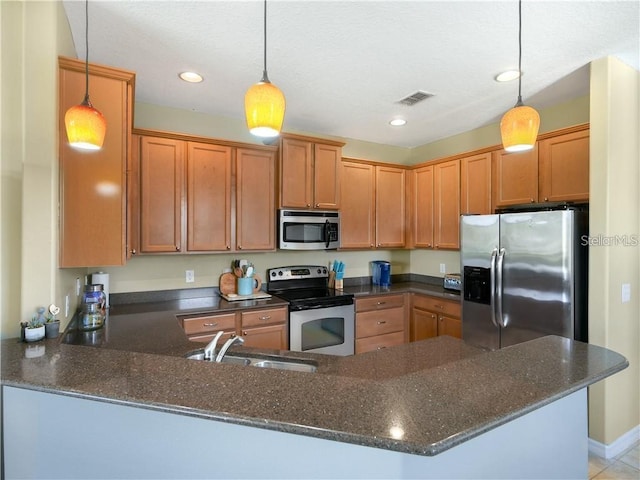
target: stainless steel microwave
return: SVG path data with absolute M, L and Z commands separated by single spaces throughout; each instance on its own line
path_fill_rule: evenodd
M 279 249 L 300 250 L 327 250 L 340 248 L 340 213 L 336 211 L 304 210 L 283 210 L 278 211 L 278 245 Z

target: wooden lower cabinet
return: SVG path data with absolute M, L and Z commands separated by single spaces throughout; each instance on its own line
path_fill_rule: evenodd
M 180 316 L 179 320 L 189 340 L 196 342 L 209 342 L 215 335 L 221 329 L 224 333 L 219 342 L 219 347 L 232 336 L 241 335 L 245 340 L 244 345 L 250 347 L 284 350 L 288 349 L 288 311 L 287 306 L 267 309 L 253 310 L 242 310 L 233 313 L 186 316 Z
M 407 339 L 405 294 L 390 294 L 392 295 L 369 296 L 362 298 L 356 298 L 355 305 L 356 314 L 355 319 L 356 324 L 355 333 L 356 338 L 355 345 L 355 353 L 357 354 L 389 347 L 406 343 Z
M 411 297 L 410 341 L 417 341 L 442 335 L 447 335 L 458 338 L 462 338 L 461 310 L 461 305 L 459 301 L 448 300 L 431 296 L 413 293 Z

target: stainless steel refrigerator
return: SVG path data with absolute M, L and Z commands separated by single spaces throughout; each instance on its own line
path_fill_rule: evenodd
M 463 338 L 466 342 L 492 350 L 552 334 L 587 342 L 587 298 L 588 250 L 586 238 L 588 231 L 588 211 L 584 209 L 566 209 L 542 211 L 528 211 L 490 215 L 462 215 L 461 223 L 462 321 Z

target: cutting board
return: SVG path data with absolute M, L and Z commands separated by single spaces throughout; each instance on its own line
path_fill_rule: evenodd
M 237 287 L 237 279 L 236 275 L 230 272 L 222 274 L 219 280 L 219 288 L 220 292 L 223 296 L 232 293 L 236 293 Z M 253 292 L 254 294 L 259 293 L 261 288 L 262 284 L 261 278 L 256 274 L 252 276 L 257 280 L 257 284 Z M 268 298 L 267 296 L 262 298 Z
M 254 293 L 249 295 L 239 295 L 231 294 L 231 296 L 228 294 L 220 294 L 224 299 L 231 302 L 233 301 L 250 300 L 267 299 L 272 298 L 270 294 L 263 292 Z

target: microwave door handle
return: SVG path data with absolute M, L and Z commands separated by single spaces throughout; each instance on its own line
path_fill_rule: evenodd
M 325 241 L 325 248 L 329 248 L 330 242 L 330 223 L 328 219 L 327 219 L 325 223 L 324 229 Z
M 496 294 L 495 296 L 496 288 L 496 260 L 498 253 L 498 249 L 494 248 L 491 254 L 490 265 L 490 306 L 491 320 L 494 325 L 499 328 L 499 325 L 496 318 Z

